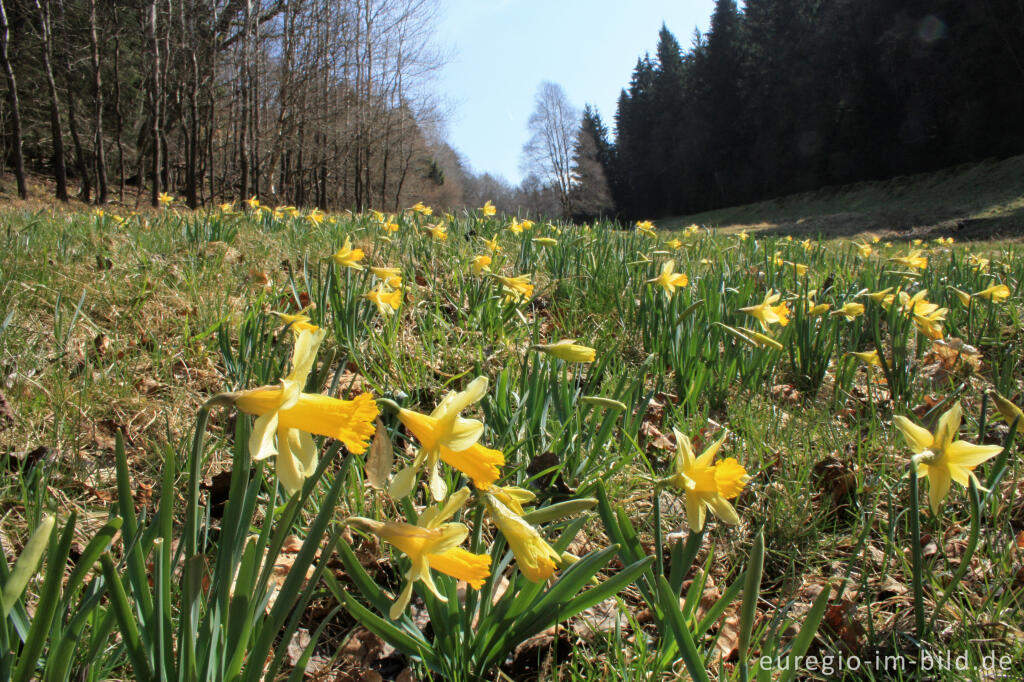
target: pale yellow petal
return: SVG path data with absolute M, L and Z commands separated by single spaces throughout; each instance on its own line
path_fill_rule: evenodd
M 934 438 L 932 449 L 939 450 L 945 452 L 951 444 L 958 433 L 961 422 L 962 414 L 962 409 L 958 401 L 940 417 Z
M 929 485 L 929 501 L 932 512 L 937 516 L 940 512 L 942 502 L 948 494 L 951 484 L 951 475 L 948 469 L 942 466 L 929 466 L 928 475 Z
M 933 438 L 931 433 L 922 427 L 914 423 L 904 416 L 898 415 L 893 418 L 894 424 L 903 436 L 906 443 L 914 453 L 918 453 L 931 448 L 933 443 Z
M 725 498 L 720 495 L 713 495 L 707 498 L 707 503 L 715 514 L 725 523 L 731 525 L 735 525 L 739 524 L 740 520 L 739 516 L 735 509 Z
M 954 464 L 971 469 L 999 454 L 1003 448 L 995 445 L 975 445 L 961 440 L 952 442 L 944 453 L 950 464 Z
M 251 457 L 255 460 L 262 460 L 277 454 L 277 448 L 273 442 L 278 428 L 279 416 L 277 411 L 272 411 L 258 417 L 254 422 L 248 445 Z

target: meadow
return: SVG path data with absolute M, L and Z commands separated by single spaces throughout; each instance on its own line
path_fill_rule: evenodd
M 995 241 L 911 240 L 894 231 L 825 238 L 679 226 L 553 223 L 494 215 L 491 205 L 449 216 L 419 204 L 400 214 L 333 214 L 246 202 L 192 213 L 167 195 L 159 212 L 7 210 L 0 216 L 0 468 L 1 680 L 514 679 L 990 679 L 1024 674 L 1024 481 L 1018 437 L 1024 380 L 1020 244 Z

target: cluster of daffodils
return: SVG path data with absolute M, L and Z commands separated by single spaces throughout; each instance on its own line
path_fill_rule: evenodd
M 421 514 L 416 526 L 403 522 L 380 522 L 358 517 L 349 520 L 352 524 L 378 536 L 409 557 L 412 564 L 406 575 L 407 583 L 389 612 L 393 619 L 399 617 L 409 603 L 413 583 L 420 579 L 442 602 L 446 598 L 437 591 L 430 573 L 431 568 L 461 580 L 478 589 L 490 574 L 490 555 L 472 553 L 459 547 L 468 536 L 468 529 L 463 523 L 444 523 L 465 505 L 474 491 L 488 518 L 504 536 L 515 557 L 520 570 L 527 579 L 537 582 L 550 578 L 558 568 L 574 558 L 559 555 L 543 538 L 537 528 L 525 520 L 523 506 L 536 498 L 524 488 L 496 486 L 505 462 L 504 453 L 479 443 L 485 427 L 479 420 L 462 417 L 460 413 L 486 396 L 488 381 L 486 377 L 477 377 L 462 391 L 447 393 L 429 415 L 384 402 L 397 411 L 398 419 L 421 446 L 412 462 L 394 475 L 389 486 L 389 494 L 396 499 L 407 497 L 416 489 L 421 471 L 426 470 L 429 495 L 440 504 Z M 441 462 L 458 471 L 471 481 L 472 489 L 464 487 L 450 494 L 440 471 Z

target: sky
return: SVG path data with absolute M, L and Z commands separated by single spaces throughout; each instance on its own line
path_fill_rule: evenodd
M 440 73 L 438 88 L 449 104 L 448 142 L 462 154 L 474 172 L 499 175 L 516 185 L 522 178 L 520 163 L 521 150 L 528 137 L 527 124 L 539 83 L 546 80 L 561 84 L 573 105 L 582 110 L 585 103 L 596 106 L 609 130 L 613 128 L 616 103 L 621 89 L 627 86 L 638 56 L 655 51 L 658 32 L 663 21 L 685 49 L 689 49 L 694 28 L 707 32 L 714 0 L 443 0 L 436 44 L 450 53 L 450 60 Z

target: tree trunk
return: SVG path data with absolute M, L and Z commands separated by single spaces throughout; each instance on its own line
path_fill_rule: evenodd
M 51 132 L 53 140 L 53 158 L 56 187 L 55 197 L 59 200 L 65 202 L 69 199 L 67 191 L 67 177 L 62 125 L 60 116 L 59 99 L 51 62 L 52 46 L 52 39 L 49 8 L 49 0 L 34 0 L 37 16 L 40 23 L 43 67 L 49 95 Z
M 6 77 L 8 89 L 8 100 L 11 111 L 13 144 L 13 151 L 14 171 L 16 178 L 19 197 L 24 200 L 28 197 L 23 155 L 22 132 L 19 103 L 15 75 L 8 55 L 9 33 L 9 26 L 3 0 L 0 0 L 0 56 Z
M 103 107 L 102 84 L 100 66 L 100 56 L 97 31 L 96 0 L 89 0 L 90 24 L 90 42 L 92 57 L 94 100 L 94 127 L 95 133 L 94 154 L 97 182 L 97 203 L 102 205 L 108 201 L 108 193 L 103 142 L 103 125 L 102 121 Z
M 151 50 L 151 66 L 152 70 L 149 94 L 151 113 L 151 130 L 153 150 L 151 171 L 152 179 L 151 204 L 156 208 L 159 204 L 159 196 L 161 192 L 161 144 L 160 113 L 161 109 L 159 36 L 157 32 L 157 0 L 150 0 L 146 30 Z
M 64 0 L 56 0 L 56 24 L 63 32 L 63 38 L 55 46 L 64 74 L 66 102 L 68 113 L 69 131 L 71 135 L 75 153 L 76 169 L 80 176 L 81 188 L 80 197 L 86 204 L 91 202 L 91 178 L 77 126 L 75 88 L 69 48 L 69 41 L 70 33 L 67 28 L 65 16 Z

